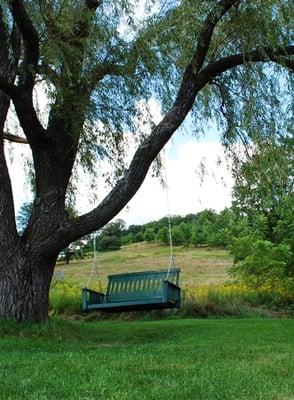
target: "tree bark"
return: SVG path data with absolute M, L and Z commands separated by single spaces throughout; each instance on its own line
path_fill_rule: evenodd
M 47 320 L 48 316 L 49 302 L 49 291 L 56 258 L 46 259 L 40 257 L 36 258 L 26 255 L 24 250 L 21 245 L 15 249 L 8 256 L 0 253 L 0 260 L 7 260 L 0 270 L 0 319 L 13 319 L 19 321 L 26 321 L 30 320 L 39 322 Z

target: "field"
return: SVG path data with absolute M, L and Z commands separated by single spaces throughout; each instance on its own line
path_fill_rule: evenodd
M 126 400 L 184 400 L 188 399 L 207 400 L 294 400 L 294 320 L 252 319 L 186 320 L 86 323 L 65 321 L 54 319 L 43 326 L 31 325 L 19 325 L 7 322 L 0 322 L 0 337 L 1 341 L 0 356 L 0 399 L 11 400 L 109 400 L 113 399 Z
M 195 248 L 175 247 L 175 256 L 176 265 L 181 267 L 181 283 L 183 287 L 192 287 L 205 284 L 219 284 L 224 282 L 228 279 L 227 270 L 232 264 L 232 259 L 227 250 L 206 248 Z M 169 257 L 169 247 L 161 246 L 154 244 L 139 243 L 125 246 L 120 250 L 101 253 L 97 254 L 98 266 L 104 287 L 105 286 L 108 274 L 147 270 L 163 269 L 168 267 Z M 78 261 L 72 260 L 69 265 L 61 264 L 57 264 L 56 271 L 64 271 L 65 278 L 77 282 L 82 286 L 86 283 L 89 277 L 93 262 L 92 258 Z
M 294 304 L 293 293 L 268 287 L 261 288 L 257 290 L 230 282 L 228 270 L 232 265 L 233 261 L 227 250 L 207 248 L 194 248 L 176 247 L 175 251 L 176 257 L 176 265 L 181 267 L 182 306 L 180 310 L 176 310 L 164 312 L 128 314 L 109 316 L 114 319 L 133 319 L 168 318 L 172 316 L 184 317 L 236 316 L 240 317 L 263 316 L 278 317 L 294 315 Z M 169 248 L 152 244 L 139 243 L 126 246 L 118 251 L 105 252 L 97 254 L 99 272 L 101 276 L 102 286 L 101 288 L 95 273 L 88 287 L 95 289 L 102 290 L 106 289 L 108 274 L 147 270 L 167 269 L 169 256 Z M 68 315 L 81 314 L 81 287 L 85 287 L 89 278 L 94 259 L 90 258 L 78 261 L 71 261 L 69 265 L 59 263 L 56 268 L 57 272 L 64 271 L 64 280 L 53 282 L 50 299 L 53 315 Z M 105 316 L 92 314 L 89 318 L 103 319 Z

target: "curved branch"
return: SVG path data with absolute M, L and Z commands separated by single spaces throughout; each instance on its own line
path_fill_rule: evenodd
M 153 129 L 151 133 L 138 148 L 125 175 L 105 198 L 98 207 L 72 221 L 68 227 L 60 234 L 65 237 L 60 238 L 59 246 L 63 241 L 68 242 L 73 241 L 80 237 L 101 227 L 111 220 L 129 201 L 141 186 L 150 166 L 158 154 L 184 120 L 194 103 L 197 94 L 207 82 L 196 80 L 190 63 L 185 71 L 178 95 L 172 107 L 159 124 Z
M 15 98 L 20 95 L 20 91 L 18 87 L 13 84 L 10 84 L 7 79 L 0 77 L 0 90 L 3 90 L 11 99 Z
M 7 251 L 7 249 L 14 247 L 18 241 L 18 235 L 16 227 L 12 187 L 5 155 L 3 137 L 3 131 L 10 104 L 10 98 L 1 86 L 1 82 L 10 94 L 14 94 L 16 89 L 13 84 L 15 77 L 15 68 L 18 62 L 18 58 L 19 54 L 17 50 L 19 42 L 17 37 L 17 33 L 14 26 L 10 36 L 9 32 L 3 18 L 3 11 L 0 4 L 0 69 L 3 79 L 0 78 L 0 246 L 1 250 Z M 15 59 L 11 62 L 11 50 Z
M 2 90 L 12 99 L 19 121 L 26 136 L 31 145 L 39 144 L 48 137 L 46 129 L 42 125 L 38 117 L 35 109 L 33 103 L 31 96 L 28 97 L 23 94 L 21 88 L 9 83 L 8 81 L 0 77 L 0 90 Z
M 210 80 L 228 70 L 249 62 L 266 62 L 270 61 L 278 63 L 287 67 L 292 70 L 294 70 L 294 61 L 286 57 L 294 55 L 294 46 L 288 46 L 275 49 L 271 48 L 265 48 L 260 50 L 256 50 L 248 53 L 243 54 L 241 53 L 225 57 L 210 64 L 199 73 L 199 77 L 206 80 Z
M 94 90 L 98 82 L 102 80 L 106 75 L 119 76 L 126 75 L 130 76 L 135 73 L 140 54 L 138 50 L 138 43 L 141 39 L 139 37 L 131 46 L 127 54 L 124 58 L 128 60 L 127 63 L 116 64 L 106 61 L 100 64 L 96 65 L 88 75 L 86 80 L 87 84 L 86 85 L 90 91 Z
M 25 55 L 23 65 L 24 70 L 21 78 L 20 84 L 25 90 L 32 91 L 34 85 L 35 79 L 36 70 L 39 60 L 40 53 L 39 46 L 39 39 L 38 34 L 26 10 L 22 0 L 10 0 L 10 5 L 12 12 L 13 17 L 19 29 L 23 39 L 25 50 Z
M 272 61 L 287 54 L 293 54 L 294 50 L 294 46 L 290 46 L 286 48 L 275 50 L 270 48 L 265 51 L 254 51 L 246 55 L 239 54 L 227 57 L 212 64 L 205 68 L 196 76 L 194 75 L 193 68 L 191 64 L 187 67 L 175 102 L 171 109 L 157 126 L 152 131 L 149 137 L 139 146 L 125 175 L 104 199 L 98 207 L 72 221 L 69 226 L 65 229 L 66 241 L 73 241 L 82 236 L 98 229 L 108 222 L 124 207 L 137 191 L 141 185 L 147 173 L 150 166 L 154 159 L 184 120 L 192 107 L 198 92 L 216 76 L 229 69 L 250 61 Z
M 240 0 L 223 0 L 218 3 L 208 15 L 203 24 L 203 25 L 198 42 L 195 54 L 192 60 L 193 69 L 196 74 L 199 72 L 205 60 L 212 38 L 213 32 L 216 26 L 221 19 L 233 6 L 238 4 Z
M 191 62 L 195 74 L 197 74 L 201 68 L 203 64 L 210 45 L 214 29 L 223 16 L 234 6 L 238 4 L 240 0 L 220 0 L 213 8 L 204 21 L 196 50 Z M 139 57 L 138 46 L 138 42 L 140 42 L 140 36 L 133 44 L 129 52 L 129 56 L 124 58 L 130 60 L 125 64 L 114 64 L 107 61 L 96 66 L 90 74 L 90 78 L 87 76 L 88 85 L 90 90 L 95 88 L 96 84 L 108 75 L 119 76 L 126 74 L 131 75 L 135 72 Z

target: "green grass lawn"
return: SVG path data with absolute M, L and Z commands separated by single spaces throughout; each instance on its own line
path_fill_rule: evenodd
M 232 266 L 232 258 L 227 250 L 218 249 L 186 247 L 176 246 L 174 250 L 176 257 L 176 265 L 180 266 L 182 271 L 181 276 L 181 282 L 184 287 L 188 287 L 206 284 L 219 284 L 225 282 L 228 278 L 227 272 L 228 268 Z M 156 244 L 138 243 L 126 246 L 122 246 L 122 250 L 98 253 L 98 264 L 104 286 L 106 285 L 107 275 L 115 273 L 120 273 L 145 270 L 154 270 L 167 268 L 169 259 L 169 247 Z M 68 265 L 58 263 L 56 267 L 56 271 L 64 270 L 65 278 L 79 282 L 81 286 L 85 285 L 89 276 L 93 262 L 92 258 L 78 261 L 74 260 Z
M 201 400 L 232 399 L 287 400 L 294 399 L 294 321 L 287 319 L 279 320 L 265 319 L 174 320 L 137 322 L 109 322 L 91 323 L 71 322 L 54 319 L 43 326 L 21 325 L 8 322 L 0 322 L 0 398 L 17 400 L 26 399 L 38 400 L 79 399 L 108 400 L 112 399 L 169 400 L 193 399 Z

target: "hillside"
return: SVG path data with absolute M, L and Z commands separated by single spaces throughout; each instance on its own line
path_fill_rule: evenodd
M 181 285 L 184 287 L 191 287 L 206 284 L 219 284 L 225 282 L 228 278 L 227 270 L 232 264 L 232 258 L 227 250 L 209 248 L 207 247 L 198 248 L 177 246 L 174 250 L 176 265 L 180 267 L 182 271 L 181 278 Z M 108 274 L 147 270 L 154 270 L 167 268 L 169 260 L 169 247 L 155 244 L 137 243 L 123 246 L 121 250 L 97 253 L 97 262 L 103 284 L 106 284 Z M 72 280 L 83 286 L 88 280 L 93 263 L 93 258 L 76 261 L 72 261 L 67 265 L 61 263 L 57 264 L 56 271 L 63 271 L 66 279 Z

